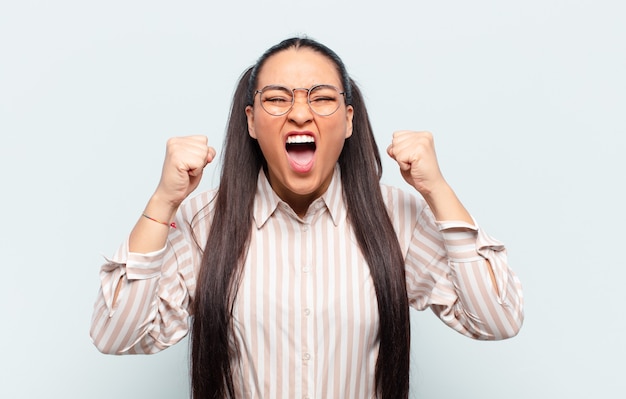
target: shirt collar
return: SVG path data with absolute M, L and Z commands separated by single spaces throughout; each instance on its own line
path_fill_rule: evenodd
M 261 169 L 257 181 L 257 190 L 253 207 L 253 215 L 257 228 L 261 228 L 267 221 L 281 203 L 284 203 L 273 190 L 269 182 L 263 169 Z M 345 218 L 346 212 L 343 197 L 340 168 L 336 164 L 330 184 L 326 192 L 318 199 L 324 202 L 336 227 L 344 217 Z
M 325 203 L 333 220 L 334 225 L 337 226 L 342 219 L 346 217 L 346 209 L 343 196 L 343 190 L 340 167 L 336 164 L 332 179 L 326 192 L 321 197 Z

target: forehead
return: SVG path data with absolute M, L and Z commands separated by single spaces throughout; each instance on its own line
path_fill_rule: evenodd
M 301 48 L 299 49 L 291 48 L 270 56 L 265 62 L 259 72 L 257 79 L 257 85 L 259 88 L 269 85 L 282 85 L 294 88 L 296 87 L 307 88 L 317 84 L 331 84 L 338 87 L 342 87 L 341 79 L 336 66 L 329 58 L 322 54 L 307 48 Z

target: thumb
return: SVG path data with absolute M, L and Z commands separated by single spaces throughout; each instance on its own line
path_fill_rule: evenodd
M 189 170 L 188 173 L 191 177 L 201 176 L 205 167 L 215 159 L 216 153 L 215 149 L 212 147 L 207 147 L 207 152 L 204 161 L 203 165 Z
M 188 171 L 188 175 L 191 177 L 199 177 L 202 175 L 205 164 L 203 167 L 199 167 Z
M 387 147 L 387 154 L 398 163 L 399 167 L 401 171 L 406 171 L 410 170 L 411 166 L 410 162 L 403 161 L 402 159 L 397 157 L 393 150 L 393 144 Z
M 216 155 L 216 150 L 212 147 L 208 147 L 207 157 L 205 167 L 206 165 L 206 164 L 211 163 L 214 159 Z
M 386 152 L 391 158 L 395 160 L 395 156 L 393 150 L 393 144 L 390 144 L 387 148 Z

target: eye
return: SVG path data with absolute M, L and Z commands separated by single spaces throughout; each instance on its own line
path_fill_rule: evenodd
M 291 100 L 283 96 L 274 96 L 272 97 L 264 97 L 263 100 L 264 102 L 278 104 L 284 103 L 291 102 Z
M 333 102 L 337 100 L 336 98 L 319 96 L 317 96 L 311 98 L 311 102 L 321 103 L 324 102 Z
M 311 91 L 310 96 L 310 101 L 318 103 L 330 102 L 334 102 L 338 101 L 339 94 L 337 90 L 333 87 L 329 86 L 318 86 Z
M 286 88 L 279 86 L 267 86 L 262 92 L 261 100 L 265 103 L 269 103 L 278 105 L 292 102 L 292 96 L 290 91 Z

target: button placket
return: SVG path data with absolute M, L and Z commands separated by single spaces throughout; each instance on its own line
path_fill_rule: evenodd
M 314 252 L 313 243 L 314 234 L 313 227 L 310 223 L 314 220 L 314 212 L 310 211 L 305 219 L 300 226 L 300 233 L 302 249 L 301 288 L 302 296 L 300 306 L 302 329 L 302 364 L 303 368 L 302 393 L 303 397 L 309 397 L 310 389 L 313 388 L 313 370 L 312 366 L 314 350 L 312 347 L 313 330 L 312 322 L 309 316 L 311 312 L 310 306 L 312 303 L 311 291 L 313 287 L 312 276 Z

